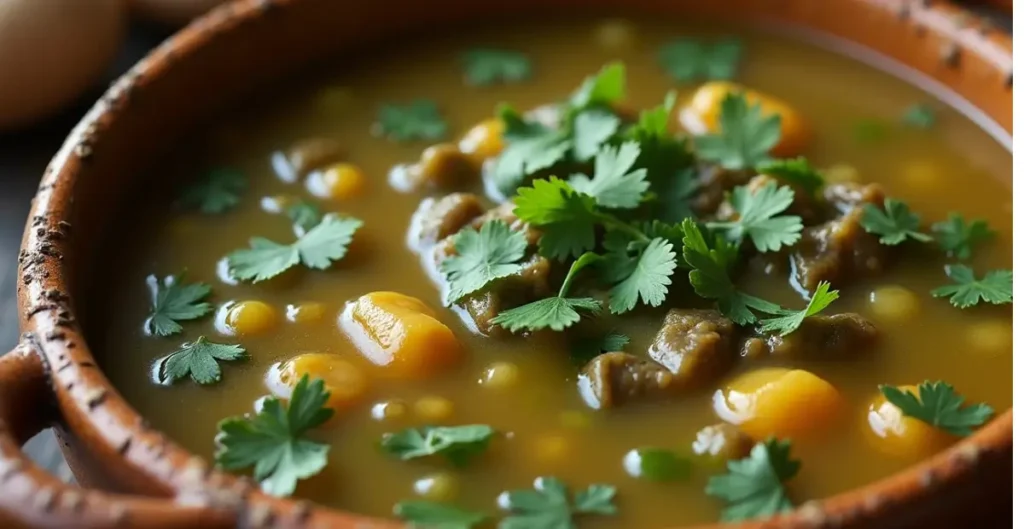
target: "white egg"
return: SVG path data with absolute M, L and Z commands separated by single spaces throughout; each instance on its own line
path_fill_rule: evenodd
M 181 26 L 227 0 L 130 0 L 131 10 L 143 18 L 170 26 Z
M 3 79 L 0 83 L 0 130 L 26 125 L 55 113 L 101 79 L 114 57 L 122 41 L 126 26 L 126 14 L 122 0 L 55 1 L 37 0 L 1 0 L 0 5 L 0 69 Z

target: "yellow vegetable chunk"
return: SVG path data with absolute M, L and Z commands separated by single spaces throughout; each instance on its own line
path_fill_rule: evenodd
M 812 136 L 809 127 L 799 113 L 788 104 L 772 96 L 764 94 L 738 84 L 725 81 L 713 81 L 704 84 L 695 92 L 687 106 L 683 108 L 679 114 L 679 120 L 684 129 L 695 135 L 700 135 L 719 132 L 721 103 L 729 93 L 742 92 L 749 105 L 759 104 L 762 116 L 779 115 L 781 122 L 781 138 L 771 152 L 776 157 L 790 157 L 803 153 Z
M 938 452 L 955 442 L 956 438 L 947 432 L 914 418 L 905 416 L 901 409 L 891 403 L 882 395 L 878 395 L 870 404 L 867 415 L 867 434 L 870 443 L 881 452 L 888 455 L 909 460 L 918 460 Z M 917 396 L 918 392 L 917 386 L 901 386 L 900 391 L 910 391 Z
M 408 415 L 409 407 L 404 401 L 397 399 L 391 399 L 376 403 L 371 408 L 371 416 L 374 420 L 381 421 L 394 422 L 402 420 Z
M 272 394 L 281 398 L 290 398 L 291 392 L 305 374 L 311 379 L 323 379 L 325 390 L 331 394 L 326 404 L 337 412 L 351 407 L 365 397 L 369 389 L 369 382 L 365 373 L 355 364 L 336 354 L 324 353 L 303 353 L 281 363 L 274 364 L 268 372 L 265 381 Z
M 461 344 L 451 330 L 436 318 L 434 311 L 418 299 L 395 292 L 380 291 L 365 294 L 347 306 L 342 317 L 342 327 L 365 357 L 373 363 L 385 368 L 386 373 L 401 378 L 420 378 L 433 375 L 453 365 L 461 358 L 462 350 Z
M 519 379 L 519 369 L 514 363 L 506 362 L 495 362 L 489 366 L 482 377 L 479 382 L 486 388 L 500 390 L 508 389 L 517 386 Z
M 454 403 L 450 400 L 443 397 L 435 396 L 429 396 L 418 399 L 413 406 L 417 416 L 422 420 L 432 424 L 439 424 L 448 421 L 454 415 Z
M 428 500 L 435 501 L 453 501 L 458 495 L 458 478 L 453 474 L 446 472 L 440 472 L 428 475 L 415 481 L 413 488 L 416 494 Z
M 366 185 L 366 178 L 363 172 L 353 164 L 345 163 L 338 163 L 329 166 L 321 171 L 317 171 L 310 174 L 306 181 L 306 186 L 310 193 L 318 197 L 333 200 L 348 200 L 353 199 L 361 195 Z
M 869 299 L 871 312 L 880 319 L 895 323 L 903 323 L 914 319 L 920 312 L 920 302 L 917 295 L 908 288 L 898 285 L 884 285 L 875 289 L 870 295 Z
M 713 397 L 714 410 L 723 420 L 736 425 L 745 433 L 758 441 L 772 436 L 799 440 L 817 437 L 822 434 L 843 410 L 843 401 L 837 390 L 829 383 L 810 372 L 798 369 L 764 368 L 739 376 L 724 388 L 717 391 Z
M 497 156 L 503 150 L 503 125 L 500 120 L 492 118 L 479 123 L 468 131 L 459 142 L 459 149 L 477 163 L 482 165 L 487 159 Z
M 326 311 L 325 307 L 322 303 L 314 302 L 304 302 L 296 304 L 289 304 L 286 308 L 286 316 L 288 320 L 294 323 L 299 323 L 303 324 L 316 322 L 322 319 Z
M 215 324 L 219 331 L 226 335 L 239 336 L 246 336 L 264 334 L 273 329 L 277 322 L 277 314 L 274 308 L 264 302 L 256 300 L 247 300 L 239 302 L 231 302 L 221 307 L 217 314 L 217 320 Z

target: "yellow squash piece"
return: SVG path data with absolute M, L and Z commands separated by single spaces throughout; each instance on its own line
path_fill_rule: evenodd
M 483 164 L 487 159 L 497 156 L 503 150 L 503 125 L 500 120 L 492 118 L 481 122 L 469 130 L 459 141 L 459 149 L 478 164 Z
M 915 418 L 905 416 L 900 408 L 891 403 L 882 395 L 878 395 L 871 403 L 868 409 L 866 433 L 871 444 L 881 452 L 894 457 L 916 461 L 938 452 L 955 442 L 956 438 L 950 434 L 942 430 Z M 910 391 L 917 396 L 918 392 L 917 386 L 901 386 L 900 391 Z
M 336 413 L 349 408 L 366 396 L 370 386 L 368 378 L 361 368 L 352 362 L 337 354 L 325 353 L 303 353 L 284 362 L 275 364 L 270 368 L 265 379 L 266 385 L 272 394 L 280 398 L 289 399 L 295 386 L 304 375 L 308 375 L 310 379 L 323 379 L 325 388 L 330 394 L 326 405 L 334 409 Z
M 781 139 L 771 152 L 776 157 L 791 157 L 801 154 L 806 148 L 810 140 L 811 132 L 809 127 L 797 111 L 788 104 L 772 96 L 764 94 L 738 84 L 724 81 L 712 81 L 704 84 L 694 93 L 688 105 L 679 112 L 679 120 L 684 129 L 695 135 L 700 135 L 719 132 L 721 103 L 729 93 L 739 92 L 744 94 L 748 104 L 759 104 L 763 116 L 779 115 L 781 120 Z
M 384 367 L 387 373 L 402 378 L 420 378 L 433 375 L 454 364 L 461 358 L 462 350 L 461 344 L 451 330 L 436 318 L 434 311 L 420 300 L 400 293 L 382 291 L 365 294 L 347 306 L 342 317 L 342 327 L 363 355 L 374 364 Z
M 715 412 L 724 420 L 738 426 L 745 433 L 758 441 L 772 436 L 797 440 L 813 438 L 824 433 L 832 422 L 843 412 L 843 401 L 837 390 L 829 383 L 810 372 L 798 369 L 764 368 L 741 375 L 713 395 Z
M 215 324 L 219 331 L 224 334 L 234 336 L 248 336 L 264 334 L 270 331 L 276 326 L 278 316 L 276 310 L 267 303 L 257 300 L 246 300 L 238 302 L 229 302 L 218 311 Z

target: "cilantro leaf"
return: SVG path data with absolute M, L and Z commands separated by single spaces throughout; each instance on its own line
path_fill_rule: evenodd
M 498 524 L 498 529 L 574 529 L 573 516 L 581 514 L 613 515 L 619 511 L 612 501 L 616 493 L 615 487 L 601 484 L 590 485 L 587 489 L 577 494 L 571 503 L 564 483 L 553 477 L 539 477 L 534 482 L 533 489 L 507 491 L 499 497 L 499 505 L 513 513 Z
M 563 260 L 570 256 L 578 256 L 596 246 L 594 230 L 596 220 L 594 198 L 576 191 L 567 182 L 552 176 L 549 180 L 534 180 L 531 187 L 521 187 L 513 201 L 516 206 L 515 215 L 524 222 L 545 228 L 539 242 L 539 252 L 546 257 Z
M 556 297 L 545 298 L 531 303 L 502 311 L 490 321 L 514 333 L 524 329 L 532 331 L 549 328 L 555 331 L 560 331 L 580 321 L 581 317 L 579 311 L 597 313 L 601 308 L 601 303 L 597 300 L 589 297 L 581 298 L 567 298 L 568 291 L 575 277 L 584 267 L 601 260 L 600 256 L 589 251 L 575 260 L 571 266 Z
M 770 159 L 770 151 L 781 139 L 781 120 L 777 114 L 763 116 L 760 103 L 748 104 L 745 95 L 734 92 L 727 95 L 721 104 L 719 133 L 699 136 L 694 138 L 697 155 L 708 161 L 714 162 L 729 170 L 737 170 L 754 167 Z
M 585 79 L 581 85 L 573 94 L 570 99 L 570 106 L 575 109 L 582 109 L 595 106 L 610 106 L 624 99 L 625 95 L 625 68 L 622 62 L 615 62 L 606 65 L 595 75 Z
M 362 221 L 352 218 L 340 218 L 334 215 L 326 215 L 318 224 L 291 244 L 282 244 L 259 237 L 250 238 L 250 248 L 237 250 L 228 255 L 228 264 L 231 275 L 239 279 L 257 282 L 272 278 L 300 263 L 310 268 L 323 270 L 329 267 L 332 262 L 343 258 L 355 232 L 363 225 Z
M 466 52 L 463 57 L 463 67 L 467 84 L 474 86 L 486 86 L 501 83 L 513 83 L 527 80 L 532 74 L 532 63 L 526 55 L 518 52 L 494 49 L 479 48 Z
M 574 117 L 573 132 L 573 151 L 575 160 L 581 162 L 589 160 L 597 155 L 602 145 L 616 133 L 620 124 L 620 120 L 617 116 L 610 112 L 595 109 L 581 112 Z
M 293 224 L 304 233 L 309 231 L 315 227 L 321 220 L 322 214 L 319 209 L 315 204 L 304 200 L 300 200 L 288 206 L 286 210 L 286 214 Z
M 211 287 L 203 283 L 181 284 L 182 276 L 167 276 L 161 281 L 154 275 L 150 275 L 145 279 L 151 295 L 151 307 L 149 315 L 144 323 L 144 329 L 147 334 L 159 336 L 168 336 L 179 333 L 182 329 L 178 321 L 193 320 L 201 317 L 212 311 L 212 307 L 209 303 L 201 301 L 211 293 Z
M 825 183 L 824 176 L 818 171 L 814 169 L 804 157 L 791 158 L 793 159 L 771 160 L 760 163 L 755 167 L 758 173 L 779 178 L 790 184 L 800 187 L 813 196 L 819 192 Z
M 207 214 L 215 214 L 222 213 L 238 205 L 241 199 L 241 194 L 247 189 L 247 180 L 241 172 L 230 169 L 215 169 L 210 172 L 204 180 L 187 188 L 179 200 L 180 205 L 187 209 L 195 209 Z
M 953 435 L 964 437 L 970 435 L 974 429 L 984 424 L 995 413 L 991 407 L 983 403 L 964 406 L 965 398 L 956 392 L 952 385 L 942 381 L 934 382 L 926 381 L 916 386 L 916 392 L 887 385 L 880 385 L 880 391 L 887 400 L 901 410 L 905 416 L 912 417 L 939 428 Z
M 464 426 L 410 428 L 394 433 L 385 433 L 380 444 L 384 451 L 399 458 L 404 461 L 417 458 L 438 455 L 444 456 L 455 465 L 462 466 L 466 464 L 469 458 L 486 450 L 494 433 L 493 429 L 486 425 L 462 425 Z
M 371 131 L 378 136 L 383 136 L 394 141 L 403 142 L 417 140 L 441 140 L 448 134 L 448 124 L 441 116 L 436 102 L 424 99 L 418 99 L 406 105 L 386 104 L 380 108 L 377 120 Z
M 514 230 L 507 224 L 499 220 L 492 220 L 487 222 L 477 231 L 471 227 L 464 228 L 455 235 L 453 241 L 456 254 L 443 259 L 439 269 L 444 273 L 449 284 L 447 303 L 452 304 L 464 297 L 483 288 L 494 280 L 513 275 L 521 269 L 521 265 L 516 263 L 524 257 L 527 247 L 527 239 L 522 231 Z
M 839 292 L 830 290 L 830 282 L 819 282 L 806 307 L 799 311 L 784 309 L 774 317 L 763 320 L 759 328 L 761 333 L 777 332 L 779 336 L 784 336 L 797 330 L 805 318 L 818 314 L 826 308 L 839 297 Z
M 995 270 L 988 273 L 981 279 L 976 278 L 972 269 L 964 265 L 947 265 L 946 272 L 949 278 L 953 280 L 954 285 L 945 285 L 932 290 L 931 294 L 935 297 L 949 297 L 952 305 L 958 308 L 965 308 L 974 306 L 981 300 L 996 305 L 1013 302 L 1012 281 L 1012 270 Z
M 397 503 L 393 508 L 394 515 L 410 523 L 413 528 L 434 529 L 471 529 L 488 519 L 487 514 L 465 510 L 449 504 L 424 500 L 408 500 Z
M 630 341 L 629 337 L 616 331 L 610 331 L 605 334 L 598 336 L 587 336 L 576 338 L 572 343 L 570 349 L 571 358 L 574 364 L 578 366 L 582 366 L 595 357 L 605 352 L 623 351 Z
M 651 481 L 660 482 L 681 481 L 688 478 L 692 469 L 692 462 L 688 459 L 682 457 L 670 450 L 646 447 L 632 450 L 628 452 L 623 462 L 627 473 L 633 477 L 646 479 Z
M 667 93 L 663 103 L 650 109 L 645 109 L 640 112 L 637 122 L 629 129 L 628 136 L 642 143 L 644 139 L 664 139 L 669 137 L 669 124 L 671 113 L 675 106 L 678 96 L 677 92 L 671 91 Z
M 705 45 L 692 39 L 677 39 L 662 46 L 658 53 L 659 66 L 671 77 L 678 82 L 689 82 L 701 79 L 718 80 L 726 80 L 734 78 L 743 47 L 739 39 L 727 38 Z
M 708 222 L 707 227 L 723 231 L 727 239 L 737 243 L 741 243 L 745 236 L 749 236 L 757 250 L 762 253 L 779 251 L 783 246 L 793 245 L 799 240 L 803 225 L 801 217 L 790 215 L 781 215 L 794 201 L 794 191 L 787 186 L 778 187 L 775 181 L 769 181 L 766 185 L 752 192 L 745 185 L 734 188 L 729 199 L 738 216 L 736 220 L 725 222 Z
M 506 145 L 497 158 L 491 175 L 494 185 L 504 196 L 511 196 L 526 177 L 544 169 L 550 168 L 564 159 L 573 147 L 573 142 L 565 132 L 548 128 L 538 123 L 526 121 L 514 110 L 505 104 L 499 107 L 498 116 L 504 127 L 503 140 Z
M 930 236 L 919 231 L 920 221 L 919 216 L 910 211 L 906 203 L 887 197 L 884 202 L 884 211 L 873 204 L 866 204 L 860 222 L 861 226 L 870 233 L 879 235 L 881 243 L 887 245 L 897 245 L 910 238 L 923 242 L 928 242 L 932 240 Z
M 918 103 L 907 108 L 902 117 L 902 122 L 906 125 L 917 128 L 924 129 L 928 129 L 934 126 L 936 119 L 935 109 L 929 105 L 924 103 Z
M 158 381 L 162 384 L 169 385 L 178 380 L 187 376 L 191 376 L 192 380 L 199 384 L 210 384 L 221 380 L 221 370 L 217 360 L 228 361 L 240 359 L 246 356 L 246 350 L 239 345 L 220 344 L 211 342 L 201 335 L 195 342 L 185 343 L 177 350 L 162 358 L 156 362 Z
M 640 154 L 640 143 L 630 141 L 622 144 L 617 148 L 607 145 L 600 149 L 596 157 L 594 175 L 591 180 L 582 174 L 575 174 L 570 177 L 569 183 L 575 190 L 593 197 L 598 205 L 602 207 L 632 209 L 639 205 L 650 184 L 645 179 L 647 171 L 643 168 L 631 170 Z
M 787 512 L 792 509 L 792 504 L 787 496 L 784 484 L 796 475 L 801 465 L 798 460 L 791 459 L 790 452 L 791 444 L 789 440 L 777 441 L 773 437 L 755 445 L 746 459 L 727 461 L 728 474 L 711 476 L 705 489 L 705 493 L 725 501 L 728 505 L 722 512 L 720 518 L 722 522 L 732 522 L 745 520 L 766 518 L 779 513 Z
M 671 112 L 675 108 L 676 92 L 669 92 L 662 105 L 641 112 L 638 122 L 628 130 L 627 137 L 640 143 L 640 153 L 635 167 L 647 169 L 647 179 L 655 196 L 654 212 L 656 219 L 675 224 L 683 219 L 695 216 L 689 204 L 690 197 L 699 190 L 700 186 L 692 152 L 685 137 L 677 138 L 670 134 L 668 126 Z
M 968 223 L 960 213 L 950 213 L 948 220 L 939 222 L 932 225 L 932 231 L 937 243 L 943 251 L 960 260 L 968 260 L 972 254 L 973 247 L 978 244 L 994 237 L 994 233 L 983 220 L 974 220 Z
M 325 405 L 331 393 L 324 390 L 323 380 L 317 379 L 311 382 L 307 374 L 302 376 L 286 403 L 275 397 L 264 399 L 259 414 L 226 418 L 218 424 L 217 446 L 215 457 L 218 465 L 231 471 L 254 466 L 254 476 L 265 493 L 276 496 L 287 496 L 293 493 L 298 480 L 313 476 L 326 466 L 329 445 L 313 441 L 304 436 L 308 431 L 323 424 L 333 416 L 333 409 Z
M 654 238 L 643 250 L 638 258 L 627 258 L 629 273 L 609 290 L 609 309 L 614 314 L 621 314 L 634 309 L 639 298 L 646 304 L 653 307 L 660 306 L 665 300 L 668 290 L 667 286 L 672 283 L 671 278 L 677 266 L 676 256 L 671 243 L 661 238 Z

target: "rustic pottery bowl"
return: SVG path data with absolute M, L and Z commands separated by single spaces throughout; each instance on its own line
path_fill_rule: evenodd
M 865 57 L 970 109 L 977 121 L 1005 141 L 1012 133 L 1011 39 L 987 24 L 938 0 L 519 0 L 513 3 L 460 0 L 346 2 L 335 0 L 247 0 L 221 7 L 169 39 L 115 83 L 75 129 L 47 169 L 35 198 L 19 258 L 21 342 L 11 354 L 0 357 L 0 527 L 145 527 L 150 528 L 325 527 L 378 529 L 398 524 L 320 508 L 299 500 L 278 500 L 264 495 L 248 480 L 219 472 L 148 425 L 111 385 L 97 365 L 79 325 L 80 292 L 101 260 L 95 249 L 108 233 L 116 233 L 114 213 L 143 183 L 144 170 L 159 152 L 220 106 L 331 53 L 410 29 L 515 11 L 623 7 L 679 14 L 724 17 L 771 25 Z M 1012 411 L 1007 411 L 974 435 L 929 460 L 858 490 L 802 505 L 789 515 L 734 527 L 839 527 L 996 526 L 993 514 L 1007 521 L 1010 512 Z M 26 438 L 53 424 L 81 486 L 65 485 L 30 462 L 19 449 Z

